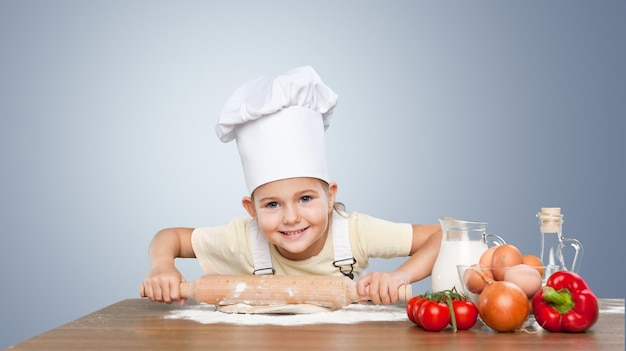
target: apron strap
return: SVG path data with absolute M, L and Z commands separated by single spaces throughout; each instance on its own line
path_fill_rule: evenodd
M 337 211 L 333 211 L 332 228 L 333 241 L 334 259 L 333 266 L 337 267 L 342 274 L 354 280 L 353 267 L 356 261 L 352 253 L 349 232 L 349 222 L 348 215 L 344 213 L 338 213 Z
M 256 221 L 252 221 L 249 233 L 254 265 L 253 275 L 259 275 L 274 274 L 275 272 L 272 265 L 270 252 L 269 243 L 266 237 L 262 235 Z
M 352 279 L 354 278 L 353 271 L 353 266 L 356 262 L 351 249 L 349 233 L 349 221 L 346 214 L 340 214 L 333 210 L 332 227 L 334 258 L 333 266 L 337 267 L 342 274 Z M 253 274 L 257 275 L 274 274 L 275 272 L 272 265 L 269 242 L 261 233 L 257 223 L 253 221 L 250 227 L 249 235 L 254 263 L 254 269 Z

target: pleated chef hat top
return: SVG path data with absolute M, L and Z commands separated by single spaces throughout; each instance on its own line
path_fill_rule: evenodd
M 224 142 L 236 141 L 242 164 L 247 187 L 250 194 L 259 186 L 272 181 L 297 177 L 307 177 L 318 178 L 328 182 L 328 171 L 324 133 L 329 125 L 329 120 L 338 98 L 337 94 L 326 85 L 312 67 L 306 66 L 291 70 L 281 75 L 270 77 L 262 77 L 249 81 L 238 88 L 228 100 L 222 110 L 216 129 L 219 139 Z

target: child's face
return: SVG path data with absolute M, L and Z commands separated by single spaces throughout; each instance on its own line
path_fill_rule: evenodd
M 316 178 L 290 178 L 265 184 L 255 189 L 253 200 L 248 197 L 244 198 L 243 205 L 256 220 L 263 235 L 276 246 L 278 250 L 284 257 L 294 260 L 301 260 L 306 259 L 319 253 L 323 247 L 328 233 L 330 215 L 333 207 L 337 186 L 332 182 L 329 186 Z

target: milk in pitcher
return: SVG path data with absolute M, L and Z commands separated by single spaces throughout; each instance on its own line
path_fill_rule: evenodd
M 439 254 L 433 268 L 431 277 L 432 281 L 432 289 L 434 292 L 451 289 L 455 286 L 457 291 L 462 291 L 462 287 L 460 278 L 458 274 L 457 265 L 468 265 L 477 264 L 481 256 L 488 248 L 487 243 L 481 240 L 452 240 L 448 241 L 444 240 L 441 244 Z

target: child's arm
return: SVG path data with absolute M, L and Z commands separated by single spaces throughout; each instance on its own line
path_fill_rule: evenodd
M 398 302 L 398 290 L 399 286 L 415 282 L 430 276 L 432 271 L 433 266 L 438 254 L 441 241 L 441 228 L 439 224 L 414 225 L 412 245 L 409 259 L 391 273 L 383 272 L 373 272 L 366 275 L 357 282 L 357 291 L 360 296 L 369 296 L 373 303 L 378 304 L 390 304 Z
M 149 246 L 149 251 L 150 265 L 151 269 L 144 281 L 144 294 L 152 301 L 157 301 L 169 303 L 177 300 L 181 305 L 185 302 L 180 296 L 179 286 L 183 279 L 182 275 L 175 267 L 175 258 L 195 258 L 195 254 L 192 247 L 191 240 L 192 228 L 170 228 L 159 231 L 154 237 Z

